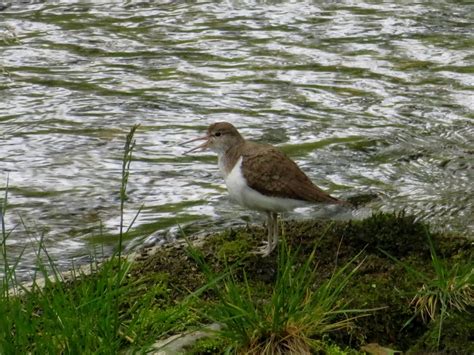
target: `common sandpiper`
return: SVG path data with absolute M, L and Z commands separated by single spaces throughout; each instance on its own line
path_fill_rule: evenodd
M 268 242 L 258 249 L 256 253 L 267 256 L 273 251 L 278 243 L 279 230 L 277 221 L 278 213 L 317 203 L 322 204 L 349 204 L 344 201 L 331 196 L 315 185 L 296 163 L 274 146 L 247 141 L 233 125 L 227 122 L 217 122 L 209 126 L 206 135 L 184 142 L 183 144 L 204 139 L 204 143 L 186 152 L 186 154 L 199 149 L 209 149 L 218 154 L 218 164 L 231 198 L 241 205 L 252 210 L 263 211 L 267 216 Z

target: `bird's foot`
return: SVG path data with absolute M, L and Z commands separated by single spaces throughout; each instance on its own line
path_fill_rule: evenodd
M 263 241 L 261 246 L 257 247 L 257 250 L 253 251 L 252 254 L 257 255 L 261 255 L 259 256 L 265 257 L 269 256 L 274 249 L 274 248 L 269 242 L 265 241 Z

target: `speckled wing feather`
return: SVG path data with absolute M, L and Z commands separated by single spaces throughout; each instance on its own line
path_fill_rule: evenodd
M 311 202 L 316 203 L 332 203 L 337 204 L 343 202 L 331 196 L 312 183 L 312 182 L 298 166 L 283 153 L 276 148 L 268 145 L 263 145 L 247 142 L 242 150 L 243 159 L 242 166 L 244 176 L 249 186 L 260 193 L 270 196 L 282 197 Z

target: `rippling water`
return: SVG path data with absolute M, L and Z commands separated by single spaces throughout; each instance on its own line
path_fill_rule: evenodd
M 52 257 L 67 265 L 71 257 L 88 256 L 99 244 L 113 245 L 119 220 L 118 195 L 124 136 L 132 124 L 141 123 L 130 180 L 126 218 L 129 222 L 142 204 L 145 208 L 137 220 L 138 235 L 164 232 L 197 221 L 205 227 L 256 220 L 253 214 L 229 202 L 214 157 L 207 153 L 183 157 L 180 142 L 201 134 L 209 123 L 225 120 L 234 123 L 246 137 L 279 145 L 321 186 L 338 197 L 373 192 L 381 197 L 369 206 L 375 210 L 406 210 L 444 230 L 473 234 L 474 80 L 474 6 L 459 1 L 413 2 L 396 5 L 379 2 L 330 1 L 322 3 L 233 1 L 196 3 L 137 1 L 110 2 L 48 1 L 39 3 L 0 5 L 0 22 L 0 187 L 4 190 L 9 178 L 7 229 L 15 228 L 7 242 L 12 260 L 26 246 L 20 269 L 27 273 L 33 262 L 34 246 L 42 236 Z

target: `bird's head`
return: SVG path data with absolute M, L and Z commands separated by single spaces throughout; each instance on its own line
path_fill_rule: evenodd
M 184 142 L 183 144 L 189 143 L 195 141 L 202 140 L 206 141 L 204 143 L 185 152 L 184 154 L 200 149 L 200 150 L 209 149 L 219 154 L 223 154 L 230 148 L 235 145 L 239 144 L 244 141 L 244 139 L 233 125 L 227 122 L 218 122 L 210 125 L 205 136 L 200 137 Z

